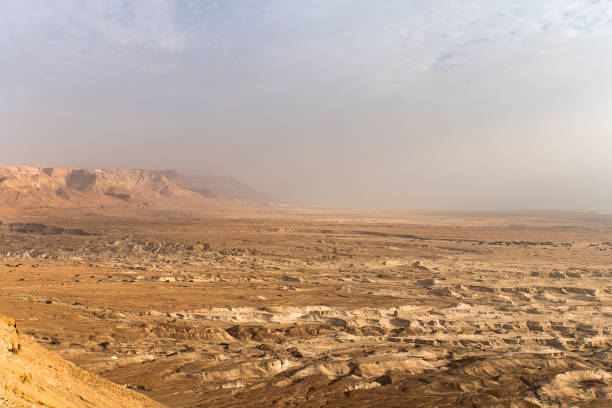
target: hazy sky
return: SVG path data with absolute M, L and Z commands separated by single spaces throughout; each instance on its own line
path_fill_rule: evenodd
M 612 209 L 612 1 L 518 0 L 396 0 L 159 1 L 0 0 L 0 162 L 95 167 L 174 169 L 190 173 L 232 175 L 279 198 L 301 203 L 448 209 L 505 209 L 572 208 Z

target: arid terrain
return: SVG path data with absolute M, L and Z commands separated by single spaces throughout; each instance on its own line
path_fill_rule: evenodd
M 129 407 L 162 408 L 163 406 L 136 392 L 122 387 L 76 367 L 71 363 L 46 350 L 29 337 L 22 335 L 18 326 L 14 320 L 0 316 L 0 407 L 6 408 L 54 407 L 71 408 L 94 407 L 117 408 Z
M 0 408 L 612 408 L 612 0 L 437 0 L 267 0 L 0 0 Z
M 570 217 L 486 216 L 468 217 L 422 216 L 426 224 L 293 219 L 145 219 L 91 216 L 21 220 L 62 227 L 66 230 L 3 223 L 0 242 L 2 256 L 0 310 L 18 321 L 24 333 L 78 366 L 133 389 L 171 407 L 228 406 L 478 406 L 605 407 L 611 402 L 612 242 L 609 218 Z
M 231 177 L 182 175 L 173 170 L 105 169 L 75 168 L 13 165 L 0 165 L 0 210 L 6 214 L 18 214 L 19 212 L 45 214 L 61 211 L 70 211 L 74 213 L 113 215 L 144 215 L 167 216 L 222 215 L 240 210 L 243 214 L 251 211 L 260 212 L 269 199 L 266 195 Z
M 23 334 L 81 368 L 171 407 L 611 407 L 612 398 L 612 216 L 587 213 L 451 213 L 351 211 L 316 209 L 262 210 L 257 217 L 237 212 L 224 216 L 149 216 L 75 212 L 38 210 L 27 213 L 9 207 L 0 218 L 0 313 L 16 319 Z

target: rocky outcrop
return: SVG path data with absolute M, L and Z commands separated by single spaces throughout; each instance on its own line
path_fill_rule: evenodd
M 0 208 L 44 208 L 48 209 L 65 208 L 85 208 L 103 210 L 111 208 L 184 209 L 202 208 L 217 204 L 221 207 L 227 206 L 229 200 L 241 200 L 266 201 L 263 194 L 230 177 L 198 176 L 184 176 L 172 170 L 162 171 L 47 167 L 23 166 L 0 166 Z
M 65 178 L 65 182 L 67 187 L 75 189 L 82 192 L 91 189 L 95 184 L 97 176 L 94 172 L 84 169 L 76 169 L 71 171 Z M 44 170 L 48 170 L 49 169 L 43 169 L 44 174 L 49 174 Z M 50 176 L 52 178 L 52 172 Z
M 0 407 L 23 408 L 36 406 L 47 407 L 82 408 L 102 407 L 109 408 L 134 407 L 151 408 L 163 408 L 163 405 L 135 392 L 112 383 L 102 378 L 78 368 L 73 364 L 44 349 L 32 340 L 22 335 L 13 319 L 0 316 Z

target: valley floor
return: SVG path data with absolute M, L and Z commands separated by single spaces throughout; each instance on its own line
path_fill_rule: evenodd
M 392 219 L 315 217 L 252 219 L 147 219 L 111 217 L 50 217 L 21 220 L 63 227 L 67 230 L 11 231 L 5 220 L 0 229 L 0 313 L 16 318 L 25 334 L 79 366 L 172 407 L 265 407 L 269 406 L 332 407 L 609 407 L 612 400 L 612 221 L 607 218 L 513 215 L 433 215 L 402 220 L 399 216 Z

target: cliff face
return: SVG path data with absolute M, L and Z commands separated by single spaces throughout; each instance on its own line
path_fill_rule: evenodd
M 91 408 L 95 407 L 114 408 L 128 407 L 163 408 L 163 406 L 144 396 L 115 384 L 83 370 L 53 353 L 47 351 L 30 339 L 21 334 L 14 320 L 0 316 L 0 406 L 11 408 L 48 407 L 79 408 Z
M 106 208 L 126 207 L 131 208 L 189 208 L 221 204 L 225 201 L 234 199 L 243 200 L 261 200 L 264 195 L 239 182 L 235 179 L 209 176 L 201 178 L 187 177 L 172 171 L 70 168 L 23 166 L 0 166 L 0 207 L 19 208 L 37 207 L 58 208 L 81 208 L 85 207 Z

